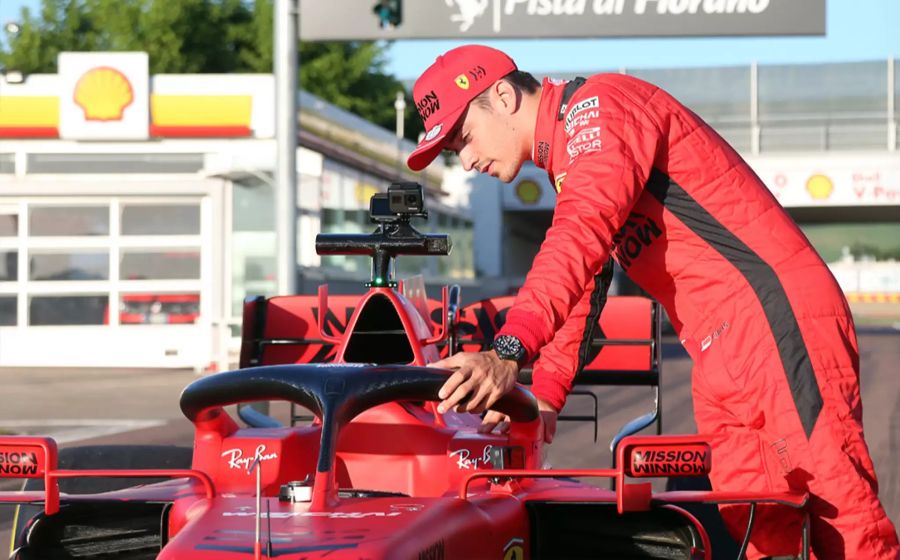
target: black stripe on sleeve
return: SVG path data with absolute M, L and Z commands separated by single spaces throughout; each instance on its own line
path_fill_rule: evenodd
M 613 274 L 614 262 L 611 258 L 603 267 L 600 273 L 594 278 L 595 283 L 590 298 L 590 309 L 587 315 L 581 343 L 579 350 L 579 357 L 576 374 L 580 374 L 583 369 L 594 358 L 590 354 L 594 330 L 600 328 L 598 321 L 602 310 L 605 306 Z M 595 354 L 600 351 L 599 347 L 595 349 Z

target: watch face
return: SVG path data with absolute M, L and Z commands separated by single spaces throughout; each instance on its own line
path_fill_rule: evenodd
M 506 335 L 497 337 L 494 341 L 493 347 L 498 356 L 503 359 L 519 361 L 524 357 L 525 350 L 520 340 L 514 336 Z

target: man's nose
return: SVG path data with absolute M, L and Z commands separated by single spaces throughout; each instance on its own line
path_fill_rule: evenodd
M 462 164 L 465 171 L 470 171 L 474 166 L 476 160 L 470 149 L 466 145 L 459 153 L 459 158 Z

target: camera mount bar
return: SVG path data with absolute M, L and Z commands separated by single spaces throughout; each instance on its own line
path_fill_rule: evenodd
M 393 278 L 393 259 L 399 255 L 425 255 L 444 256 L 450 253 L 452 246 L 449 236 L 445 234 L 424 234 L 418 231 L 405 220 L 398 220 L 397 222 L 381 223 L 372 234 L 352 234 L 330 233 L 316 235 L 316 250 L 318 255 L 367 255 L 372 257 L 372 281 L 366 286 L 385 287 L 395 287 L 396 283 Z

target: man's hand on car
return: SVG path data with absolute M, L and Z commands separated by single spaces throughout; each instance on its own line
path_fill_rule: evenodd
M 459 353 L 429 365 L 432 367 L 455 370 L 439 391 L 439 396 L 442 400 L 437 409 L 441 413 L 453 410 L 460 412 L 481 413 L 490 407 L 501 397 L 512 389 L 516 382 L 519 368 L 514 360 L 502 360 L 493 350 L 482 352 L 467 352 Z
M 543 423 L 543 439 L 545 443 L 552 443 L 555 434 L 557 423 L 558 411 L 545 400 L 538 398 L 537 400 Z M 481 433 L 489 433 L 493 431 L 500 433 L 508 432 L 510 419 L 508 416 L 496 411 L 488 411 L 484 417 L 478 431 Z

